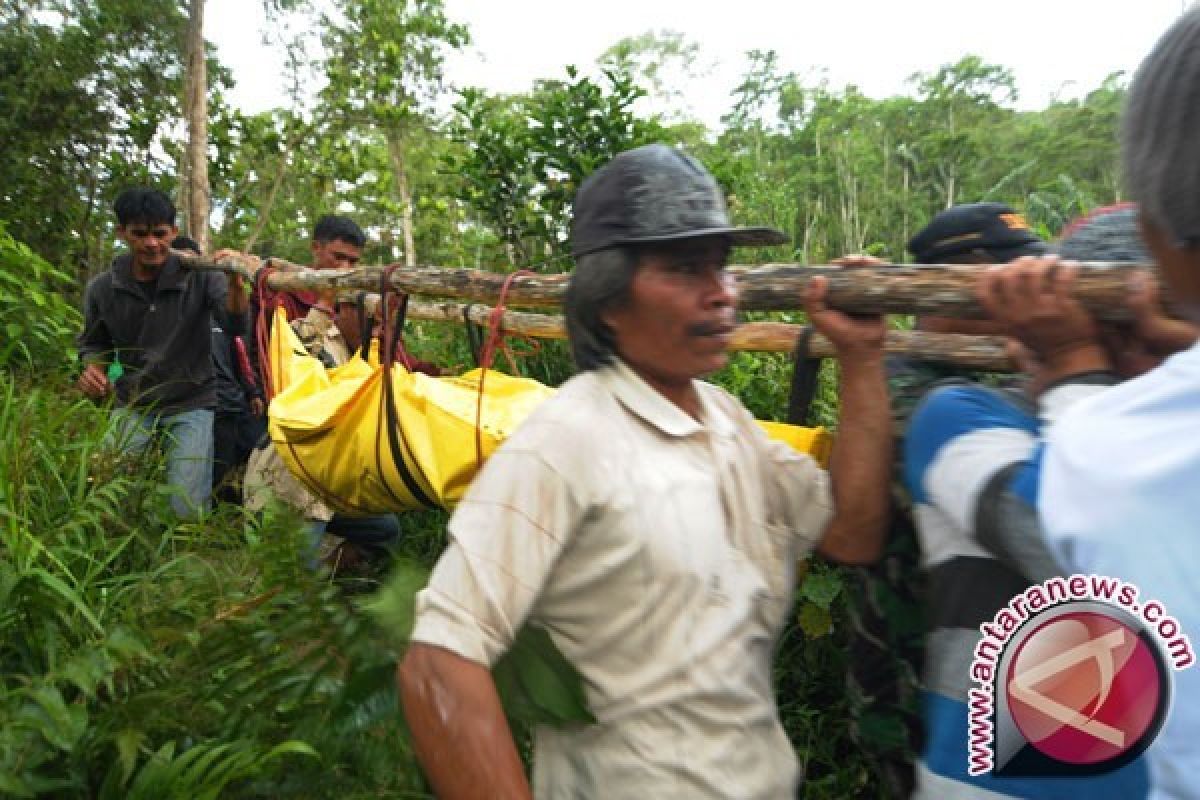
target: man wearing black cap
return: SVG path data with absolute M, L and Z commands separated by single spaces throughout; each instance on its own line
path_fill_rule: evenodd
M 451 542 L 418 600 L 413 642 L 399 670 L 400 690 L 417 751 L 437 794 L 443 797 L 527 797 L 530 791 L 488 670 L 526 624 L 539 625 L 580 673 L 595 724 L 537 731 L 533 786 L 538 797 L 771 798 L 795 796 L 797 761 L 779 722 L 771 681 L 771 657 L 792 599 L 796 562 L 814 549 L 844 561 L 876 558 L 887 517 L 890 438 L 882 362 L 883 320 L 852 318 L 824 307 L 824 281 L 814 278 L 804 300 L 813 323 L 840 351 L 842 421 L 829 474 L 808 457 L 767 440 L 737 399 L 698 379 L 722 367 L 735 322 L 736 285 L 725 267 L 731 246 L 781 244 L 784 235 L 770 229 L 732 227 L 716 182 L 701 164 L 672 148 L 654 144 L 623 153 L 584 182 L 576 197 L 572 241 L 576 263 L 565 307 L 573 354 L 582 371 L 536 411 L 487 463 L 450 522 Z
M 1039 797 L 1081 794 L 1091 798 L 1133 798 L 1145 796 L 1145 764 L 1137 760 L 1103 777 L 1082 778 L 969 775 L 969 741 L 964 734 L 970 718 L 968 701 L 973 682 L 970 665 L 981 639 L 981 627 L 1026 588 L 1064 573 L 1044 541 L 1036 510 L 1037 480 L 1036 456 L 1039 437 L 1076 405 L 1106 390 L 1118 377 L 1073 358 L 1076 341 L 1041 364 L 1042 378 L 1030 392 L 1012 393 L 966 382 L 942 386 L 927 394 L 913 412 L 903 449 L 905 482 L 913 500 L 921 545 L 921 566 L 929 577 L 925 598 L 928 629 L 920 698 L 926 739 L 915 769 L 914 800 L 1005 795 Z M 1058 251 L 1086 261 L 1146 263 L 1149 259 L 1140 245 L 1133 209 L 1102 209 L 1077 223 L 1059 244 Z M 1068 314 L 1065 305 L 1057 324 L 1091 345 L 1087 316 Z M 985 307 L 995 307 L 992 290 L 980 293 Z M 994 286 L 993 271 L 981 276 L 981 286 Z M 1022 267 L 1033 259 L 1021 259 L 997 274 Z
M 1000 203 L 977 203 L 954 206 L 939 213 L 907 243 L 917 264 L 980 264 L 1003 263 L 1023 255 L 1035 255 L 1045 252 L 1046 246 L 1012 208 Z M 873 697 L 878 707 L 891 707 L 907 715 L 912 691 L 912 674 L 921 672 L 926 644 L 870 600 L 864 600 L 851 646 L 850 678 L 864 695 Z M 924 562 L 908 495 L 898 463 L 893 493 L 895 498 L 886 555 L 879 563 L 851 573 L 852 589 L 865 598 L 875 597 L 882 587 L 907 607 L 941 607 L 946 601 L 930 599 L 941 587 L 929 584 L 927 576 L 918 566 Z M 976 380 L 995 385 L 1008 379 L 905 357 L 889 356 L 886 361 L 894 429 L 899 441 L 904 438 L 910 417 L 919 400 L 938 383 Z M 916 320 L 916 329 L 933 332 L 985 335 L 1003 332 L 994 321 L 921 316 Z M 884 756 L 897 786 L 911 779 L 910 760 Z M 879 265 L 882 260 L 850 255 L 838 262 L 848 266 Z M 918 727 L 911 724 L 910 746 L 919 747 Z M 931 626 L 937 611 L 930 612 Z
M 950 263 L 1005 263 L 1021 256 L 1044 254 L 1048 247 L 1031 229 L 1023 217 L 1006 204 L 991 202 L 955 205 L 937 214 L 926 227 L 913 236 L 908 245 L 917 262 L 925 264 Z
M 1048 251 L 1047 244 L 1035 235 L 1023 217 L 1007 205 L 999 203 L 975 203 L 955 206 L 938 213 L 924 228 L 911 238 L 907 246 L 917 264 L 1004 264 L 1018 257 L 1042 255 Z M 949 379 L 987 380 L 983 374 L 904 357 L 889 357 L 887 361 L 888 383 L 896 435 L 903 435 L 914 406 L 927 391 L 938 382 Z M 930 332 L 984 335 L 1001 335 L 1007 329 L 992 320 L 974 320 L 920 315 L 916 321 L 916 329 Z M 854 265 L 878 262 L 853 255 L 846 263 Z
M 1122 734 L 1122 745 L 1106 765 L 1145 749 L 1149 780 L 1141 795 L 1128 790 L 1119 797 L 1195 798 L 1200 770 L 1200 674 L 1192 645 L 1200 627 L 1198 520 L 1200 516 L 1200 436 L 1200 352 L 1195 328 L 1162 318 L 1152 298 L 1153 276 L 1143 273 L 1130 281 L 1128 303 L 1134 314 L 1132 332 L 1150 354 L 1174 353 L 1160 366 L 1136 378 L 1092 394 L 1062 414 L 1005 475 L 997 476 L 1004 489 L 1035 506 L 1045 542 L 1066 573 L 1101 576 L 1134 588 L 1137 602 L 1126 607 L 1144 626 L 1141 636 L 1158 639 L 1160 664 L 1157 688 L 1152 677 L 1139 681 L 1135 694 L 1157 699 L 1157 715 L 1150 727 L 1136 727 L 1133 708 L 1154 707 L 1155 700 L 1123 703 L 1107 691 L 1087 707 L 1088 719 L 1110 719 Z M 1126 188 L 1137 205 L 1136 224 L 1177 314 L 1200 324 L 1200 120 L 1195 100 L 1200 94 L 1200 6 L 1181 14 L 1138 69 L 1127 94 L 1120 138 Z M 1073 266 L 1048 259 L 1028 259 L 982 276 L 977 292 L 991 314 L 1037 356 L 1047 377 L 1043 398 L 1069 382 L 1098 381 L 1120 366 L 1101 338 L 1101 327 L 1078 302 L 1072 286 Z M 914 429 L 928 421 L 931 435 L 962 419 L 962 409 L 932 400 L 914 415 Z M 907 460 L 932 464 L 960 438 L 943 435 Z M 1099 793 L 1059 779 L 1061 796 L 1098 797 Z M 1115 686 L 1111 673 L 1102 688 Z M 1115 672 L 1128 676 L 1121 661 Z
M 1048 251 L 1047 245 L 1031 230 L 1024 217 L 1005 204 L 988 202 L 954 206 L 939 213 L 908 242 L 908 249 L 918 264 L 1004 264 L 1022 256 L 1042 255 Z M 1002 332 L 997 323 L 987 320 L 968 320 L 932 317 L 918 318 L 918 329 L 936 332 L 979 334 L 993 334 Z

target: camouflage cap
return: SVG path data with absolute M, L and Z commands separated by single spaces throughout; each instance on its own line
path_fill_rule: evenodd
M 1143 244 L 1138 225 L 1136 205 L 1129 203 L 1097 208 L 1085 216 L 1070 223 L 1064 230 L 1055 250 L 1062 258 L 1080 261 L 1123 263 L 1152 264 L 1153 260 Z

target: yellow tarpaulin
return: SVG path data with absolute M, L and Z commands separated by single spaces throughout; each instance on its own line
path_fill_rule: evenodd
M 398 426 L 388 426 L 384 402 L 385 372 L 373 353 L 369 363 L 356 357 L 342 366 L 327 370 L 319 360 L 309 355 L 280 311 L 276 318 L 269 351 L 273 397 L 269 413 L 269 433 L 290 471 L 311 491 L 339 513 L 362 514 L 419 509 L 428 503 L 450 509 L 462 496 L 478 469 L 476 418 L 481 369 L 455 377 L 432 377 L 393 366 L 391 376 Z M 537 406 L 556 391 L 530 379 L 513 377 L 491 369 L 486 376 L 480 442 L 485 460 Z M 759 421 L 769 435 L 825 463 L 833 440 L 826 430 Z M 388 435 L 392 432 L 405 469 L 397 467 Z

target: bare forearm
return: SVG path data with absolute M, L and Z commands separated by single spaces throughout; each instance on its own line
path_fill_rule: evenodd
M 475 798 L 526 799 L 531 797 L 531 792 L 490 672 L 482 666 L 443 649 L 418 643 L 412 645 L 398 669 L 397 675 L 401 701 L 412 735 L 417 756 L 437 796 L 443 800 L 466 800 Z
M 241 317 L 246 314 L 249 306 L 249 297 L 241 277 L 235 275 L 230 278 L 226 300 L 226 310 L 229 315 Z
M 889 513 L 893 437 L 882 355 L 872 355 L 843 359 L 841 366 L 839 427 L 830 466 L 835 514 L 819 548 L 822 553 L 836 560 L 851 563 L 863 563 L 875 560 L 881 552 Z

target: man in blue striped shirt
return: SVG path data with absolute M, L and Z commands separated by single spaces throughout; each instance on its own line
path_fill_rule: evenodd
M 1118 382 L 1125 363 L 1115 364 L 1109 352 L 1129 352 L 1126 339 L 1103 346 L 1099 327 L 1068 297 L 1072 268 L 1051 259 L 1023 259 L 980 280 L 980 297 L 999 320 L 1009 320 L 1012 305 L 1023 309 L 1023 335 L 1042 330 L 1029 340 L 1039 358 L 1029 392 L 1001 390 L 965 383 L 933 390 L 915 409 L 905 444 L 905 481 L 912 496 L 924 567 L 928 570 L 928 638 L 922 690 L 927 743 L 917 768 L 917 798 L 1071 797 L 1085 790 L 1090 797 L 1134 798 L 1147 796 L 1149 784 L 1144 761 L 1138 760 L 1109 775 L 1087 778 L 1023 778 L 968 775 L 968 693 L 973 655 L 980 636 L 980 627 L 1023 590 L 1062 572 L 1042 534 L 1036 511 L 1041 439 L 1044 430 L 1080 401 Z M 1139 241 L 1133 208 L 1106 209 L 1075 226 L 1058 250 L 1079 260 L 1149 262 Z M 1049 272 L 1055 274 L 1044 293 L 1033 288 Z M 1152 312 L 1152 297 L 1138 298 L 1147 317 Z

